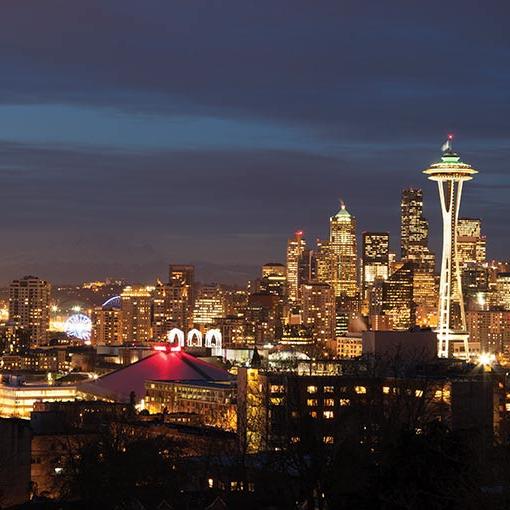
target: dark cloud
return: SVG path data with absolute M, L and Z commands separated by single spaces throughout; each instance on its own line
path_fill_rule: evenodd
M 9 240 L 3 250 L 0 280 L 6 280 L 36 261 L 58 279 L 57 259 L 67 279 L 78 266 L 87 268 L 80 275 L 117 272 L 145 276 L 171 259 L 234 263 L 242 265 L 241 273 L 269 259 L 282 259 L 286 236 L 300 226 L 312 237 L 326 235 L 328 217 L 343 196 L 362 229 L 390 229 L 397 244 L 400 187 L 421 184 L 425 189 L 435 249 L 439 243 L 438 209 L 433 185 L 425 181 L 419 170 L 436 157 L 441 138 L 448 129 L 458 132 L 463 156 L 482 170 L 466 188 L 463 214 L 483 217 L 492 256 L 504 257 L 510 247 L 501 237 L 508 212 L 506 200 L 510 100 L 510 37 L 507 30 L 509 3 L 498 0 L 488 5 L 473 0 L 448 2 L 270 1 L 128 1 L 4 0 L 0 17 L 0 115 L 3 105 L 65 105 L 139 118 L 141 136 L 150 137 L 148 116 L 170 118 L 185 115 L 196 119 L 196 147 L 134 149 L 131 140 L 119 148 L 117 133 L 105 134 L 101 144 L 85 145 L 94 126 L 83 125 L 83 144 L 69 142 L 62 127 L 62 143 L 45 144 L 43 127 L 39 143 L 21 133 L 9 138 L 9 125 L 1 126 L 7 141 L 0 145 L 0 223 Z M 204 143 L 215 128 L 202 120 L 210 118 L 257 126 L 254 132 L 269 130 L 271 143 L 227 141 L 216 147 Z M 287 143 L 285 130 L 295 130 L 309 140 Z M 50 108 L 43 122 L 59 133 Z M 39 242 L 37 250 L 24 257 L 33 235 Z

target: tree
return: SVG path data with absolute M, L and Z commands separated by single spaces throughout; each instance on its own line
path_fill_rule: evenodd
M 76 499 L 89 502 L 102 508 L 112 508 L 117 505 L 135 501 L 158 500 L 176 501 L 179 486 L 180 486 L 176 464 L 180 454 L 180 445 L 173 439 L 166 436 L 148 436 L 137 433 L 131 434 L 120 424 L 114 424 L 105 428 L 98 436 L 96 441 L 89 441 L 70 448 L 65 462 L 62 495 L 64 499 Z

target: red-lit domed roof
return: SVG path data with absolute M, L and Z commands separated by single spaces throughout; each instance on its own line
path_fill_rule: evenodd
M 167 381 L 178 380 L 213 381 L 222 381 L 231 380 L 232 376 L 226 371 L 211 364 L 196 358 L 182 351 L 177 352 L 158 352 L 130 365 L 105 375 L 95 381 L 82 385 L 77 389 L 82 393 L 104 399 L 125 402 L 129 401 L 131 392 L 134 392 L 137 401 L 144 397 L 145 393 L 144 382 L 148 380 L 163 380 Z

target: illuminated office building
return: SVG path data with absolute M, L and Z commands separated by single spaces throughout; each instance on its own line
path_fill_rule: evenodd
M 459 357 L 469 358 L 469 349 L 461 281 L 461 272 L 457 246 L 458 220 L 463 185 L 465 181 L 471 180 L 477 171 L 469 165 L 461 161 L 459 155 L 453 151 L 451 135 L 447 141 L 443 146 L 443 154 L 440 161 L 432 165 L 423 171 L 432 180 L 437 182 L 438 186 L 443 220 L 443 245 L 439 294 L 438 327 L 438 334 L 439 346 L 438 353 L 440 357 L 449 357 L 451 353 L 450 342 L 463 343 L 463 350 Z
M 459 263 L 462 268 L 471 265 L 486 263 L 486 238 L 481 233 L 481 220 L 472 218 L 459 218 L 457 225 L 457 254 Z
M 317 240 L 317 246 L 315 251 L 316 269 L 316 280 L 322 283 L 326 283 L 332 286 L 336 282 L 338 271 L 338 257 L 334 252 L 331 244 L 329 240 Z
M 357 270 L 357 251 L 356 228 L 356 219 L 347 210 L 343 201 L 341 207 L 337 214 L 330 218 L 330 244 L 332 252 L 337 257 L 337 273 L 334 277 L 333 282 L 333 287 L 335 296 L 345 295 L 352 298 L 356 297 L 358 293 Z
M 294 239 L 289 239 L 287 246 L 287 255 L 286 259 L 287 263 L 287 270 L 286 275 L 287 283 L 288 301 L 291 303 L 298 303 L 299 299 L 300 285 L 305 282 L 303 272 L 303 261 L 309 253 L 306 246 L 306 242 L 301 231 L 296 231 Z
M 218 285 L 205 285 L 200 288 L 195 301 L 194 316 L 194 325 L 209 326 L 215 323 L 217 319 L 225 315 L 224 293 L 222 288 Z
M 325 342 L 334 338 L 335 320 L 335 298 L 333 290 L 329 285 L 322 283 L 308 283 L 302 285 L 302 314 L 303 324 L 310 326 L 312 330 L 313 339 L 318 342 Z
M 468 265 L 461 269 L 461 278 L 464 300 L 466 305 L 466 309 L 482 309 L 487 308 L 491 305 L 491 301 L 493 301 L 489 287 L 489 270 L 486 266 L 486 264 L 477 264 L 473 265 Z
M 220 330 L 222 337 L 222 347 L 225 349 L 240 347 L 245 347 L 245 340 L 246 322 L 244 317 L 233 316 L 219 317 L 215 322 L 214 327 Z
M 362 238 L 362 271 L 363 295 L 366 299 L 368 290 L 373 284 L 375 280 L 387 280 L 389 271 L 389 234 L 385 232 L 364 232 Z
M 171 264 L 169 267 L 169 280 L 168 285 L 165 290 L 166 308 L 166 313 L 169 321 L 176 327 L 184 330 L 192 327 L 193 321 L 194 297 L 194 265 L 185 265 Z
M 437 313 L 438 307 L 438 288 L 436 275 L 428 271 L 424 271 L 420 265 L 413 272 L 413 300 L 415 305 L 416 315 L 416 324 L 422 327 L 437 327 L 438 319 Z
M 121 294 L 122 330 L 122 338 L 124 344 L 141 343 L 149 341 L 152 337 L 151 324 L 151 305 L 152 299 L 151 294 L 145 287 L 139 286 L 126 286 Z
M 286 290 L 287 277 L 286 268 L 283 264 L 272 263 L 270 264 L 266 264 L 262 266 L 262 276 L 260 284 L 261 291 L 277 295 L 282 298 L 285 296 Z
M 21 279 L 12 281 L 9 287 L 9 320 L 18 327 L 23 329 L 29 332 L 31 344 L 38 345 L 44 345 L 48 343 L 48 334 L 50 318 L 49 309 L 51 287 L 48 282 L 33 276 L 26 276 Z
M 267 263 L 262 266 L 261 270 L 261 274 L 262 278 L 272 277 L 273 276 L 277 276 L 281 278 L 286 278 L 286 270 L 285 265 L 278 263 Z
M 510 275 L 509 271 L 504 273 L 498 273 L 496 281 L 496 301 L 498 307 L 504 310 L 510 310 Z
M 382 313 L 390 319 L 393 329 L 398 330 L 404 330 L 414 326 L 416 321 L 415 310 L 415 306 L 413 298 L 413 279 L 414 273 L 413 268 L 413 264 L 408 262 L 404 264 L 401 268 L 391 275 L 383 284 L 383 298 Z
M 435 271 L 435 256 L 429 249 L 429 226 L 428 221 L 423 215 L 423 191 L 418 188 L 408 188 L 402 190 L 401 201 L 401 259 L 405 262 L 413 262 L 418 265 L 431 272 Z

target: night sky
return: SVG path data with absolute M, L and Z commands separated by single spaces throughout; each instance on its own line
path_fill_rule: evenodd
M 167 263 L 195 262 L 202 280 L 242 281 L 266 261 L 283 261 L 286 239 L 299 227 L 310 242 L 327 235 L 329 216 L 337 211 L 340 197 L 358 220 L 360 230 L 390 230 L 395 250 L 398 245 L 400 193 L 402 186 L 423 186 L 434 250 L 440 249 L 439 206 L 436 187 L 420 171 L 440 156 L 440 147 L 448 131 L 456 134 L 455 149 L 481 173 L 466 186 L 461 215 L 482 217 L 490 258 L 509 258 L 510 120 L 510 3 L 506 1 L 279 1 L 184 1 L 2 0 L 0 8 L 0 284 L 30 272 L 59 283 L 114 276 L 145 282 L 166 274 Z

